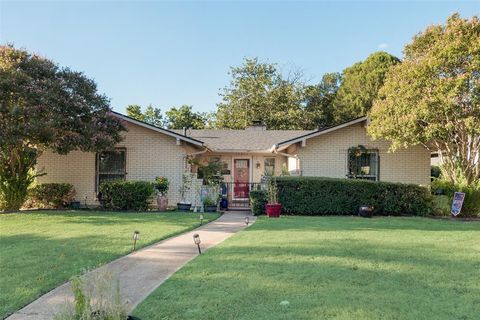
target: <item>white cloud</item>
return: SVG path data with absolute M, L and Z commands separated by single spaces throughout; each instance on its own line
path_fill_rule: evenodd
M 378 49 L 386 49 L 388 48 L 388 44 L 386 43 L 381 43 L 378 45 Z

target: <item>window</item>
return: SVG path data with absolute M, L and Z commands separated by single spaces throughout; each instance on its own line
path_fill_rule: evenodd
M 275 158 L 264 158 L 264 174 L 267 175 L 274 175 L 275 171 Z
M 109 151 L 105 152 L 97 153 L 96 160 L 96 187 L 97 191 L 100 184 L 105 181 L 117 180 L 119 179 L 124 180 L 126 177 L 126 149 L 117 149 L 114 151 Z
M 377 181 L 379 180 L 379 159 L 378 150 L 372 149 L 366 149 L 362 147 L 355 148 L 350 148 L 348 152 L 348 170 L 347 177 L 351 179 L 363 179 Z

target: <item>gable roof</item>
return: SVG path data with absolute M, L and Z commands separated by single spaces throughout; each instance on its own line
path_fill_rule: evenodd
M 164 134 L 190 143 L 198 146 L 202 146 L 205 144 L 201 141 L 190 137 L 185 136 L 174 131 L 158 127 L 150 124 L 130 117 L 114 111 L 111 111 L 112 114 L 117 117 L 123 120 L 143 127 L 154 131 L 159 132 Z
M 270 153 L 273 145 L 279 141 L 287 140 L 310 133 L 315 132 L 312 130 L 242 130 L 218 129 L 211 129 L 201 130 L 189 129 L 187 132 L 187 136 L 203 141 L 208 147 L 214 151 L 229 152 L 247 152 Z M 182 130 L 174 130 L 178 133 L 182 133 Z
M 183 134 L 183 130 L 168 130 L 130 117 L 114 111 L 111 111 L 114 116 L 126 121 L 167 135 L 186 142 L 199 146 L 203 146 L 213 151 L 224 152 L 247 152 L 270 153 L 276 150 L 283 149 L 293 144 L 352 125 L 369 120 L 366 116 L 361 117 L 333 126 L 316 130 L 247 130 L 215 129 L 207 129 L 203 130 L 193 129 L 188 129 L 186 135 Z
M 277 143 L 273 146 L 273 149 L 277 149 L 294 144 L 295 143 L 321 135 L 352 125 L 366 121 L 368 121 L 368 117 L 363 116 L 337 125 L 316 130 L 312 132 L 297 136 L 291 139 L 288 139 L 281 142 Z

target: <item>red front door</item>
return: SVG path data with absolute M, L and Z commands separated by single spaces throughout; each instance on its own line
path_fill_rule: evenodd
M 234 159 L 234 179 L 233 194 L 235 199 L 244 199 L 249 197 L 250 163 L 249 159 Z

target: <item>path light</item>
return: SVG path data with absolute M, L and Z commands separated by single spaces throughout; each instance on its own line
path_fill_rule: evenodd
M 200 234 L 194 234 L 193 237 L 194 243 L 197 245 L 199 254 L 203 253 L 201 251 L 200 245 L 201 241 L 199 235 Z
M 249 218 L 247 215 L 245 218 L 245 223 L 248 227 L 249 223 Z
M 203 224 L 204 216 L 202 212 L 199 216 L 200 220 L 200 225 L 202 225 Z
M 133 251 L 135 251 L 135 248 L 137 240 L 139 240 L 140 236 L 140 232 L 138 231 L 134 231 L 133 236 Z

